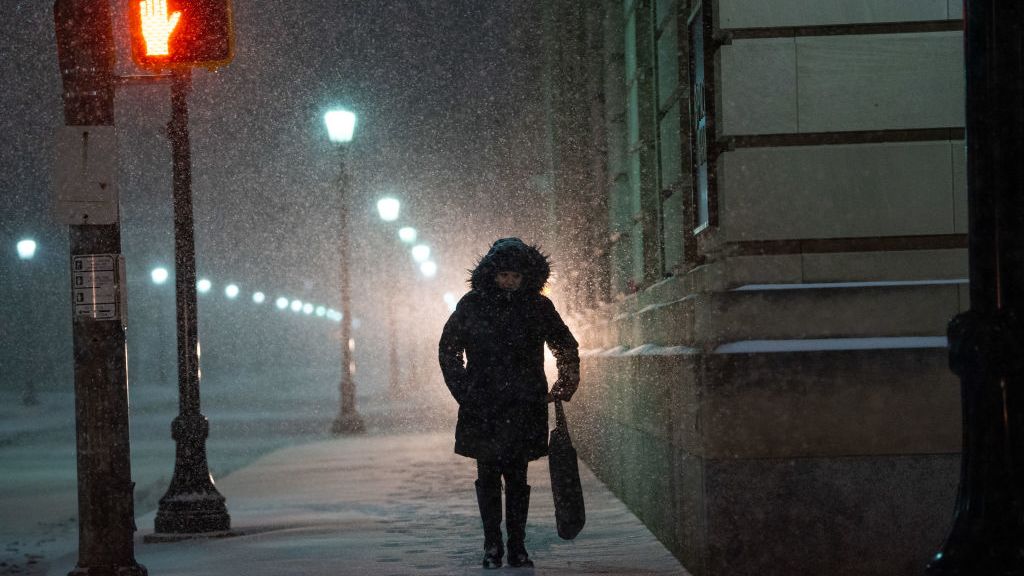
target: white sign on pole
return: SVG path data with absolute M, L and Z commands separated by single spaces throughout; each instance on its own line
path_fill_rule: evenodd
M 62 223 L 75 225 L 94 224 L 113 224 L 119 221 L 118 195 L 116 186 L 117 154 L 115 130 L 113 126 L 63 126 L 58 129 L 56 143 L 55 183 L 57 198 L 55 203 L 57 220 Z
M 72 256 L 71 263 L 72 298 L 74 320 L 122 320 L 125 300 L 123 292 L 123 256 L 116 254 Z

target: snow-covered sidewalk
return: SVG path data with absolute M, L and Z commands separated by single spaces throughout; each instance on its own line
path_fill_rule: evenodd
M 281 449 L 217 481 L 226 499 L 236 536 L 143 544 L 143 537 L 152 532 L 154 513 L 139 518 L 136 557 L 152 576 L 247 575 L 444 575 L 485 573 L 480 566 L 482 535 L 473 486 L 475 462 L 453 454 L 451 432 L 425 432 L 349 437 Z M 546 458 L 530 464 L 529 481 L 533 487 L 526 545 L 536 563 L 535 570 L 504 568 L 486 573 L 641 575 L 687 575 L 686 571 L 622 503 L 611 494 L 581 461 L 582 482 L 586 493 L 587 525 L 575 541 L 561 541 L 556 533 Z M 65 576 L 74 566 L 78 554 L 69 554 L 50 563 L 48 575 Z

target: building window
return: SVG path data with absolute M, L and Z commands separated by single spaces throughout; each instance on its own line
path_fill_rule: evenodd
M 686 240 L 689 230 L 685 197 L 690 188 L 689 170 L 684 171 L 684 143 L 688 145 L 688 126 L 682 122 L 688 115 L 680 114 L 687 102 L 687 92 L 680 82 L 681 63 L 686 61 L 679 35 L 679 5 L 687 3 L 674 0 L 658 0 L 655 13 L 656 31 L 654 43 L 656 47 L 657 121 L 658 174 L 657 185 L 659 204 L 659 236 L 661 249 L 662 275 L 668 275 L 685 270 L 687 261 Z
M 716 211 L 715 170 L 714 127 L 713 59 L 708 57 L 711 51 L 712 33 L 711 6 L 708 0 L 702 0 L 689 21 L 689 66 L 691 110 L 691 164 L 695 213 L 694 234 L 698 233 L 716 224 L 717 216 Z

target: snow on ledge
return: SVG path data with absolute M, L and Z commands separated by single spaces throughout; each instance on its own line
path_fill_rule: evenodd
M 750 284 L 731 289 L 734 291 L 790 290 L 805 289 L 844 288 L 885 287 L 916 286 L 943 285 L 968 285 L 968 279 L 931 279 L 926 280 L 886 281 L 815 283 L 764 284 Z
M 643 356 L 656 355 L 665 356 L 690 354 L 695 352 L 695 349 L 683 346 L 661 346 L 649 343 L 638 346 L 623 353 L 624 356 Z
M 657 355 L 661 356 L 682 355 L 696 353 L 695 349 L 683 346 L 661 346 L 647 343 L 628 350 L 625 346 L 618 346 L 604 350 L 602 349 L 592 349 L 580 350 L 580 355 L 584 357 L 612 357 L 635 356 L 646 356 Z
M 720 345 L 713 350 L 713 354 L 832 351 L 854 350 L 944 348 L 948 346 L 947 337 L 884 337 L 770 340 L 754 340 L 731 342 Z M 630 349 L 620 345 L 609 349 L 580 349 L 580 356 L 586 357 L 668 356 L 695 354 L 700 350 L 684 346 L 663 346 L 647 343 Z
M 787 352 L 839 350 L 907 349 L 914 348 L 946 348 L 948 344 L 946 337 L 872 337 L 866 338 L 795 339 L 787 340 L 754 340 L 733 342 L 720 345 L 712 352 L 718 354 Z

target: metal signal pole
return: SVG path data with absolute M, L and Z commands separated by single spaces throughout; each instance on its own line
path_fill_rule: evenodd
M 952 528 L 942 548 L 926 569 L 928 576 L 1024 575 L 1024 399 L 1021 388 L 1024 383 L 1024 234 L 1024 164 L 1024 80 L 1024 4 L 999 0 L 966 0 L 965 9 L 966 120 L 969 243 L 970 310 L 955 317 L 948 326 L 950 367 L 961 379 L 963 437 L 960 481 Z
M 191 166 L 187 98 L 191 85 L 191 72 L 187 67 L 173 70 L 171 90 L 172 116 L 168 126 L 173 158 L 173 194 L 175 233 L 175 284 L 177 305 L 178 378 L 179 384 L 179 414 L 172 423 L 172 436 L 176 443 L 175 467 L 170 486 L 160 501 L 155 521 L 155 533 L 160 534 L 194 534 L 226 531 L 230 529 L 230 518 L 223 497 L 216 488 L 208 467 L 206 448 L 206 439 L 209 433 L 209 423 L 200 411 L 200 382 L 194 235 L 191 183 Z
M 78 174 L 58 175 L 58 208 L 70 230 L 76 423 L 79 524 L 79 557 L 72 576 L 101 575 L 146 576 L 147 570 L 135 561 L 133 539 L 135 529 L 129 441 L 127 360 L 124 319 L 124 285 L 116 191 L 113 180 L 96 174 L 117 163 L 113 145 L 114 103 L 113 65 L 114 53 L 111 16 L 108 3 L 91 0 L 55 0 L 54 9 L 58 57 L 63 84 L 63 100 L 66 126 L 58 150 L 67 142 L 72 154 L 62 158 L 58 170 L 74 165 Z M 95 203 L 97 195 L 106 199 Z

